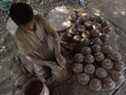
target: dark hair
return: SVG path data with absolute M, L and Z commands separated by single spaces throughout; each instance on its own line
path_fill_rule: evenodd
M 25 3 L 13 3 L 10 9 L 10 14 L 9 15 L 12 19 L 17 25 L 22 25 L 26 24 L 32 20 L 33 18 L 33 11 L 30 5 L 29 5 Z

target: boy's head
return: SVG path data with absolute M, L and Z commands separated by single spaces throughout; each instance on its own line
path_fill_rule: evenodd
M 10 9 L 10 14 L 9 15 L 12 19 L 17 25 L 24 25 L 30 22 L 31 20 L 32 22 L 33 16 L 33 11 L 30 5 L 29 5 L 25 3 L 16 3 L 12 4 L 12 5 Z

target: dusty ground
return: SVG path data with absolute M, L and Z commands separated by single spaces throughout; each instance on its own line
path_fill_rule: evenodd
M 13 40 L 13 38 L 8 32 L 5 28 L 6 28 L 6 22 L 4 19 L 6 18 L 5 15 L 2 17 L 0 16 L 0 91 L 0 95 L 13 95 L 13 82 L 15 78 L 20 71 L 17 65 L 19 64 L 16 61 L 15 63 L 14 57 L 16 53 L 16 49 L 15 44 Z M 116 32 L 119 36 L 118 37 L 118 43 L 120 51 L 125 59 L 126 59 L 126 26 L 125 28 L 126 22 L 126 0 L 90 0 L 90 1 L 88 4 L 88 9 L 93 12 L 98 12 L 100 13 L 113 24 L 116 28 Z M 126 95 L 126 84 L 124 81 L 124 83 L 120 88 L 120 89 L 116 91 L 113 95 Z M 43 6 L 39 5 L 41 0 L 33 0 L 35 1 L 30 3 L 33 3 L 32 6 L 41 12 L 42 12 L 41 7 Z M 81 91 L 78 91 L 84 88 L 82 87 L 77 87 L 73 88 L 70 88 L 74 90 L 75 89 L 77 90 L 75 94 L 72 95 L 78 95 L 78 93 Z M 103 94 L 104 95 L 109 95 L 105 93 L 104 93 Z M 96 95 L 102 95 L 102 94 L 95 94 Z M 84 94 L 79 94 L 79 95 L 83 95 Z M 4 13 L 0 13 L 1 16 L 1 14 L 3 14 Z M 55 0 L 53 1 L 58 1 L 56 0 Z M 85 94 L 88 95 L 88 93 Z M 29 1 L 31 0 L 27 0 Z M 61 3 L 62 5 L 62 2 Z M 57 4 L 58 6 L 58 3 Z M 43 8 L 44 10 L 44 7 Z M 48 10 L 47 11 L 48 13 Z

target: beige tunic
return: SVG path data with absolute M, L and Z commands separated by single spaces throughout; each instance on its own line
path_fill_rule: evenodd
M 43 82 L 43 73 L 42 66 L 44 65 L 49 66 L 52 70 L 53 76 L 59 79 L 63 79 L 60 77 L 64 77 L 65 75 L 64 73 L 65 61 L 60 52 L 59 43 L 58 41 L 59 39 L 58 35 L 54 31 L 49 25 L 47 21 L 45 19 L 38 15 L 36 15 L 35 17 L 34 15 L 35 27 L 35 31 L 33 32 L 28 32 L 24 31 L 20 28 L 17 30 L 16 35 L 16 40 L 19 51 L 19 53 L 21 57 L 22 63 L 28 72 L 32 73 L 33 74 L 35 73 Z

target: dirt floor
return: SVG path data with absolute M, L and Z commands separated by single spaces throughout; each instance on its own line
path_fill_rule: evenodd
M 19 63 L 17 62 L 16 53 L 17 51 L 14 40 L 13 41 L 13 36 L 10 35 L 6 29 L 6 20 L 7 16 L 4 14 L 0 12 L 0 95 L 14 95 L 13 93 L 15 89 L 13 89 L 14 87 L 14 80 L 19 76 L 20 72 L 20 70 L 18 66 Z M 87 9 L 90 10 L 90 11 L 99 13 L 102 15 L 112 23 L 115 27 L 116 32 L 118 35 L 118 43 L 119 49 L 125 60 L 126 58 L 126 26 L 125 28 L 126 22 L 126 0 L 91 0 L 88 2 Z M 88 89 L 84 90 L 84 88 L 80 86 L 76 86 L 77 84 L 76 82 L 72 84 L 74 86 L 68 87 L 64 86 L 65 89 L 65 87 L 68 89 L 72 91 L 72 93 L 66 95 L 104 95 L 111 95 L 111 93 L 90 93 L 85 91 Z M 112 95 L 126 95 L 126 82 L 124 82 L 120 87 L 120 88 L 112 93 Z M 41 8 L 42 7 L 40 1 L 42 0 L 33 0 L 33 2 L 29 0 L 28 0 L 37 11 L 38 9 L 40 13 L 42 12 Z M 60 5 L 62 5 L 63 0 L 60 1 L 62 1 Z M 59 0 L 55 0 L 53 1 L 57 1 Z M 65 92 L 64 94 L 61 95 L 65 95 Z M 67 3 L 68 2 L 64 3 L 67 4 Z M 43 10 L 44 8 L 44 7 L 42 8 Z M 68 0 L 64 0 L 66 1 Z M 57 4 L 58 6 L 58 3 Z M 2 15 L 4 16 L 1 16 Z

